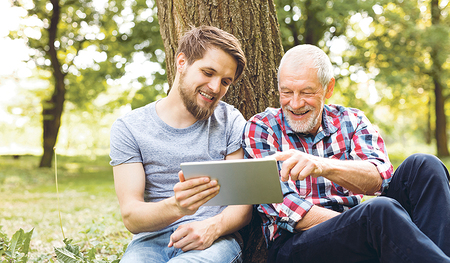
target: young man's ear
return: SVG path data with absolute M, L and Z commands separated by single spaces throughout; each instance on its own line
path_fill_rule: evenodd
M 335 78 L 332 78 L 329 83 L 328 83 L 326 92 L 325 97 L 327 99 L 328 99 L 332 96 L 334 89 L 335 82 Z
M 184 69 L 186 67 L 187 61 L 186 57 L 184 53 L 180 52 L 177 56 L 176 58 L 176 62 L 177 72 L 181 73 Z

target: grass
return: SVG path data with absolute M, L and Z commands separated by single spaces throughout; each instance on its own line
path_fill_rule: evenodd
M 81 247 L 82 251 L 95 250 L 97 258 L 106 259 L 110 261 L 120 257 L 132 236 L 125 228 L 122 223 L 118 204 L 114 189 L 113 178 L 108 156 L 100 156 L 93 158 L 80 156 L 74 157 L 58 156 L 58 180 L 63 230 L 66 238 L 73 239 L 73 243 Z M 35 156 L 24 155 L 15 160 L 12 156 L 0 156 L 0 230 L 4 232 L 10 237 L 21 228 L 27 232 L 34 229 L 31 241 L 31 252 L 29 262 L 55 262 L 55 255 L 54 248 L 64 247 L 63 238 L 58 213 L 58 206 L 55 183 L 54 168 L 38 168 L 39 157 Z M 414 152 L 391 146 L 390 157 L 395 169 L 410 154 Z M 442 160 L 448 167 L 450 159 Z
M 58 181 L 60 197 L 60 207 L 65 238 L 71 239 L 85 251 L 95 248 L 98 255 L 103 258 L 116 257 L 122 253 L 124 247 L 131 239 L 131 235 L 125 228 L 122 223 L 118 204 L 114 189 L 112 170 L 108 163 L 109 159 L 106 155 L 91 159 L 87 157 L 69 157 L 59 156 L 58 161 Z M 58 213 L 58 206 L 55 183 L 54 168 L 37 168 L 39 161 L 39 157 L 33 156 L 21 156 L 17 160 L 10 156 L 0 156 L 0 223 L 2 230 L 10 237 L 20 228 L 28 231 L 34 228 L 31 244 L 30 260 L 36 262 L 49 262 L 54 256 L 54 247 L 64 247 L 63 236 L 60 225 Z

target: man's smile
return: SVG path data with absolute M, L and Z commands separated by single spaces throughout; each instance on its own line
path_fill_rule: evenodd
M 302 116 L 310 112 L 310 110 L 302 111 L 298 111 L 298 112 L 291 110 L 291 113 L 297 116 Z
M 200 95 L 206 99 L 210 101 L 214 101 L 213 100 L 215 97 L 206 93 L 207 92 L 199 91 Z

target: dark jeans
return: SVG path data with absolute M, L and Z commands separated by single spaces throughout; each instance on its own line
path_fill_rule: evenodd
M 274 241 L 269 249 L 269 257 L 268 262 L 312 262 L 317 263 L 326 262 L 393 262 L 397 263 L 404 262 L 450 262 L 450 196 L 449 175 L 447 170 L 440 160 L 431 155 L 415 154 L 406 159 L 398 168 L 395 173 L 388 189 L 381 197 L 371 199 L 349 210 L 306 231 L 294 234 L 285 231 L 281 236 Z

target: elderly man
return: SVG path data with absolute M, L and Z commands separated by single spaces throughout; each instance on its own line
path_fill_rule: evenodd
M 241 262 L 241 251 L 242 241 L 237 231 L 248 223 L 251 217 L 251 206 L 206 207 L 202 205 L 219 193 L 218 181 L 203 177 L 189 180 L 185 180 L 180 168 L 180 163 L 190 161 L 201 161 L 242 158 L 241 137 L 245 120 L 238 110 L 220 100 L 225 94 L 231 84 L 237 81 L 244 69 L 246 60 L 238 40 L 229 33 L 214 27 L 204 26 L 190 30 L 180 39 L 176 60 L 176 74 L 174 83 L 167 97 L 135 110 L 120 118 L 113 125 L 111 131 L 111 164 L 113 168 L 115 186 L 124 223 L 130 232 L 135 234 L 120 262 Z
M 278 74 L 278 83 L 281 109 L 268 108 L 265 112 L 256 115 L 249 120 L 244 131 L 243 144 L 246 158 L 259 158 L 271 155 L 279 161 L 280 177 L 285 200 L 279 204 L 262 204 L 257 208 L 263 219 L 263 232 L 269 247 L 269 262 L 450 262 L 450 199 L 449 176 L 446 168 L 435 156 L 419 154 L 409 157 L 394 173 L 383 141 L 380 135 L 361 111 L 336 105 L 325 105 L 325 100 L 332 96 L 335 82 L 331 62 L 323 51 L 313 45 L 299 45 L 286 52 L 280 63 Z M 361 203 L 362 194 L 384 195 Z

